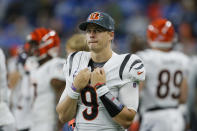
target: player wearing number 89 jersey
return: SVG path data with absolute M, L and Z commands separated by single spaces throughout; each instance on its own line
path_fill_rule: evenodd
M 184 128 L 183 118 L 181 114 L 178 109 L 178 106 L 186 102 L 187 88 L 186 80 L 188 72 L 188 66 L 189 58 L 181 52 L 175 51 L 172 50 L 172 46 L 174 35 L 174 30 L 171 22 L 165 19 L 157 19 L 151 23 L 148 27 L 147 32 L 148 41 L 152 49 L 147 49 L 147 50 L 136 53 L 143 59 L 145 67 L 147 71 L 146 74 L 146 80 L 144 83 L 143 88 L 141 94 L 141 101 L 140 110 L 142 114 L 142 122 L 140 130 L 145 131 L 151 130 L 152 131 L 182 131 Z
M 187 73 L 188 59 L 185 55 L 179 52 L 174 51 L 168 52 L 162 52 L 157 50 L 147 49 L 148 50 L 142 52 L 138 52 L 138 55 L 143 59 L 145 63 L 145 67 L 147 70 L 147 79 L 145 82 L 144 90 L 142 90 L 142 94 L 141 109 L 143 112 L 147 110 L 148 109 L 156 107 L 175 107 L 179 105 L 181 92 L 181 85 L 183 80 L 186 76 Z

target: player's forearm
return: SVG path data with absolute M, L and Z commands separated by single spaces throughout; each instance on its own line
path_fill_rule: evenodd
M 66 96 L 66 98 L 61 102 L 57 105 L 56 109 L 59 116 L 60 121 L 64 123 L 69 121 L 75 116 L 77 107 L 77 100 L 75 99 L 73 99 L 68 96 Z
M 112 118 L 114 121 L 122 126 L 126 129 L 130 127 L 130 125 L 131 125 L 136 113 L 134 110 L 129 109 L 126 107 L 123 108 L 123 109 L 119 114 Z
M 65 81 L 54 78 L 50 81 L 50 83 L 54 88 L 55 89 L 63 88 L 63 90 L 66 84 L 66 82 Z
M 132 110 L 130 110 L 121 103 L 119 101 L 116 97 L 114 97 L 108 89 L 105 84 L 101 84 L 103 85 L 96 86 L 97 90 L 97 93 L 106 109 L 111 117 L 112 117 L 113 120 L 125 128 L 128 128 L 131 124 L 136 112 Z

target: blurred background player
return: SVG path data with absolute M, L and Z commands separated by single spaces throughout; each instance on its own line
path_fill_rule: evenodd
M 141 95 L 141 99 L 140 112 L 142 116 L 142 122 L 140 127 L 140 131 L 184 131 L 185 127 L 185 124 L 182 113 L 179 109 L 180 105 L 184 104 L 186 102 L 187 94 L 187 80 L 186 80 L 188 73 L 188 64 L 189 60 L 187 56 L 180 52 L 173 50 L 173 46 L 175 34 L 173 25 L 169 20 L 160 18 L 155 20 L 148 26 L 147 31 L 147 36 L 148 42 L 151 48 L 137 53 L 144 61 L 144 65 L 147 72 L 146 76 L 146 80 L 143 85 L 141 85 L 142 90 Z
M 29 131 L 32 124 L 32 113 L 31 115 L 32 110 L 33 98 L 34 98 L 33 93 L 33 88 L 31 88 L 30 83 L 30 69 L 32 70 L 33 65 L 37 64 L 37 62 L 35 61 L 28 62 L 29 64 L 25 63 L 28 58 L 28 50 L 26 50 L 26 45 L 28 44 L 25 44 L 20 50 L 17 57 L 16 58 L 16 62 L 14 63 L 9 63 L 11 64 L 15 64 L 15 69 L 10 70 L 9 74 L 8 76 L 11 88 L 10 105 L 11 110 L 15 118 L 16 122 L 16 127 L 17 131 Z M 15 82 L 13 84 L 12 80 L 13 82 L 15 78 Z
M 43 28 L 38 28 L 31 32 L 28 36 L 27 41 L 29 45 L 30 55 L 32 55 L 37 60 L 38 64 L 37 68 L 33 70 L 30 70 L 30 78 L 31 84 L 34 89 L 34 100 L 32 112 L 32 118 L 33 124 L 31 130 L 32 131 L 53 131 L 57 130 L 57 117 L 55 109 L 56 105 L 56 96 L 55 92 L 56 88 L 60 90 L 65 87 L 65 80 L 62 69 L 65 62 L 65 60 L 61 58 L 58 57 L 59 50 L 60 44 L 60 40 L 58 35 L 54 30 Z M 27 61 L 28 62 L 29 58 Z
M 8 91 L 7 78 L 7 72 L 6 65 L 5 61 L 6 62 L 4 54 L 1 48 L 0 51 L 0 73 L 1 71 L 0 76 L 0 131 L 15 131 L 15 123 L 14 123 L 15 121 L 13 116 L 10 111 L 8 104 L 8 94 L 7 89 Z

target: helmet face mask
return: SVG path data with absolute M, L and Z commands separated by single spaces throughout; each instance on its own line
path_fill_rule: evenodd
M 155 20 L 148 26 L 147 31 L 147 38 L 149 43 L 151 47 L 155 48 L 159 48 L 164 49 L 172 48 L 174 39 L 174 35 L 175 33 L 174 28 L 171 22 L 165 19 L 161 18 Z
M 42 59 L 49 55 L 52 57 L 54 57 L 58 56 L 60 43 L 60 39 L 56 32 L 53 30 L 51 30 L 43 28 L 37 28 L 27 36 L 27 42 L 29 45 L 29 53 L 31 56 L 35 56 L 39 58 L 37 59 Z
M 39 53 L 38 42 L 33 40 L 31 41 L 30 41 L 27 43 L 25 44 L 28 44 L 29 47 L 28 52 L 29 56 L 34 56 L 39 57 Z

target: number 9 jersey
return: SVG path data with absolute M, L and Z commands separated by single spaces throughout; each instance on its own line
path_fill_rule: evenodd
M 105 63 L 103 67 L 105 71 L 106 75 L 106 85 L 110 91 L 113 95 L 115 97 L 124 105 L 128 108 L 133 110 L 137 112 L 139 96 L 138 87 L 138 82 L 145 79 L 145 71 L 143 63 L 141 59 L 137 56 L 133 54 L 125 54 L 119 55 L 113 52 L 112 57 Z M 76 115 L 76 126 L 74 130 L 86 131 L 89 130 L 94 131 L 98 130 L 117 131 L 123 131 L 124 129 L 118 124 L 113 121 L 111 117 L 108 113 L 100 99 L 97 95 L 96 90 L 89 85 L 81 91 L 78 103 Z M 60 102 L 64 99 L 67 94 L 67 89 L 72 87 L 71 86 L 75 76 L 77 75 L 79 71 L 87 67 L 91 59 L 90 52 L 76 52 L 70 55 L 67 60 L 64 70 L 66 78 L 66 88 L 63 93 L 61 97 Z
M 144 62 L 146 70 L 146 80 L 143 88 L 144 88 L 141 93 L 141 98 L 140 109 L 141 113 L 142 113 L 151 109 L 158 108 L 165 108 L 176 107 L 179 105 L 180 91 L 181 84 L 184 78 L 187 78 L 188 74 L 188 65 L 189 59 L 187 56 L 180 52 L 176 51 L 164 52 L 158 50 L 146 49 L 148 50 L 138 52 L 137 55 L 141 57 Z

